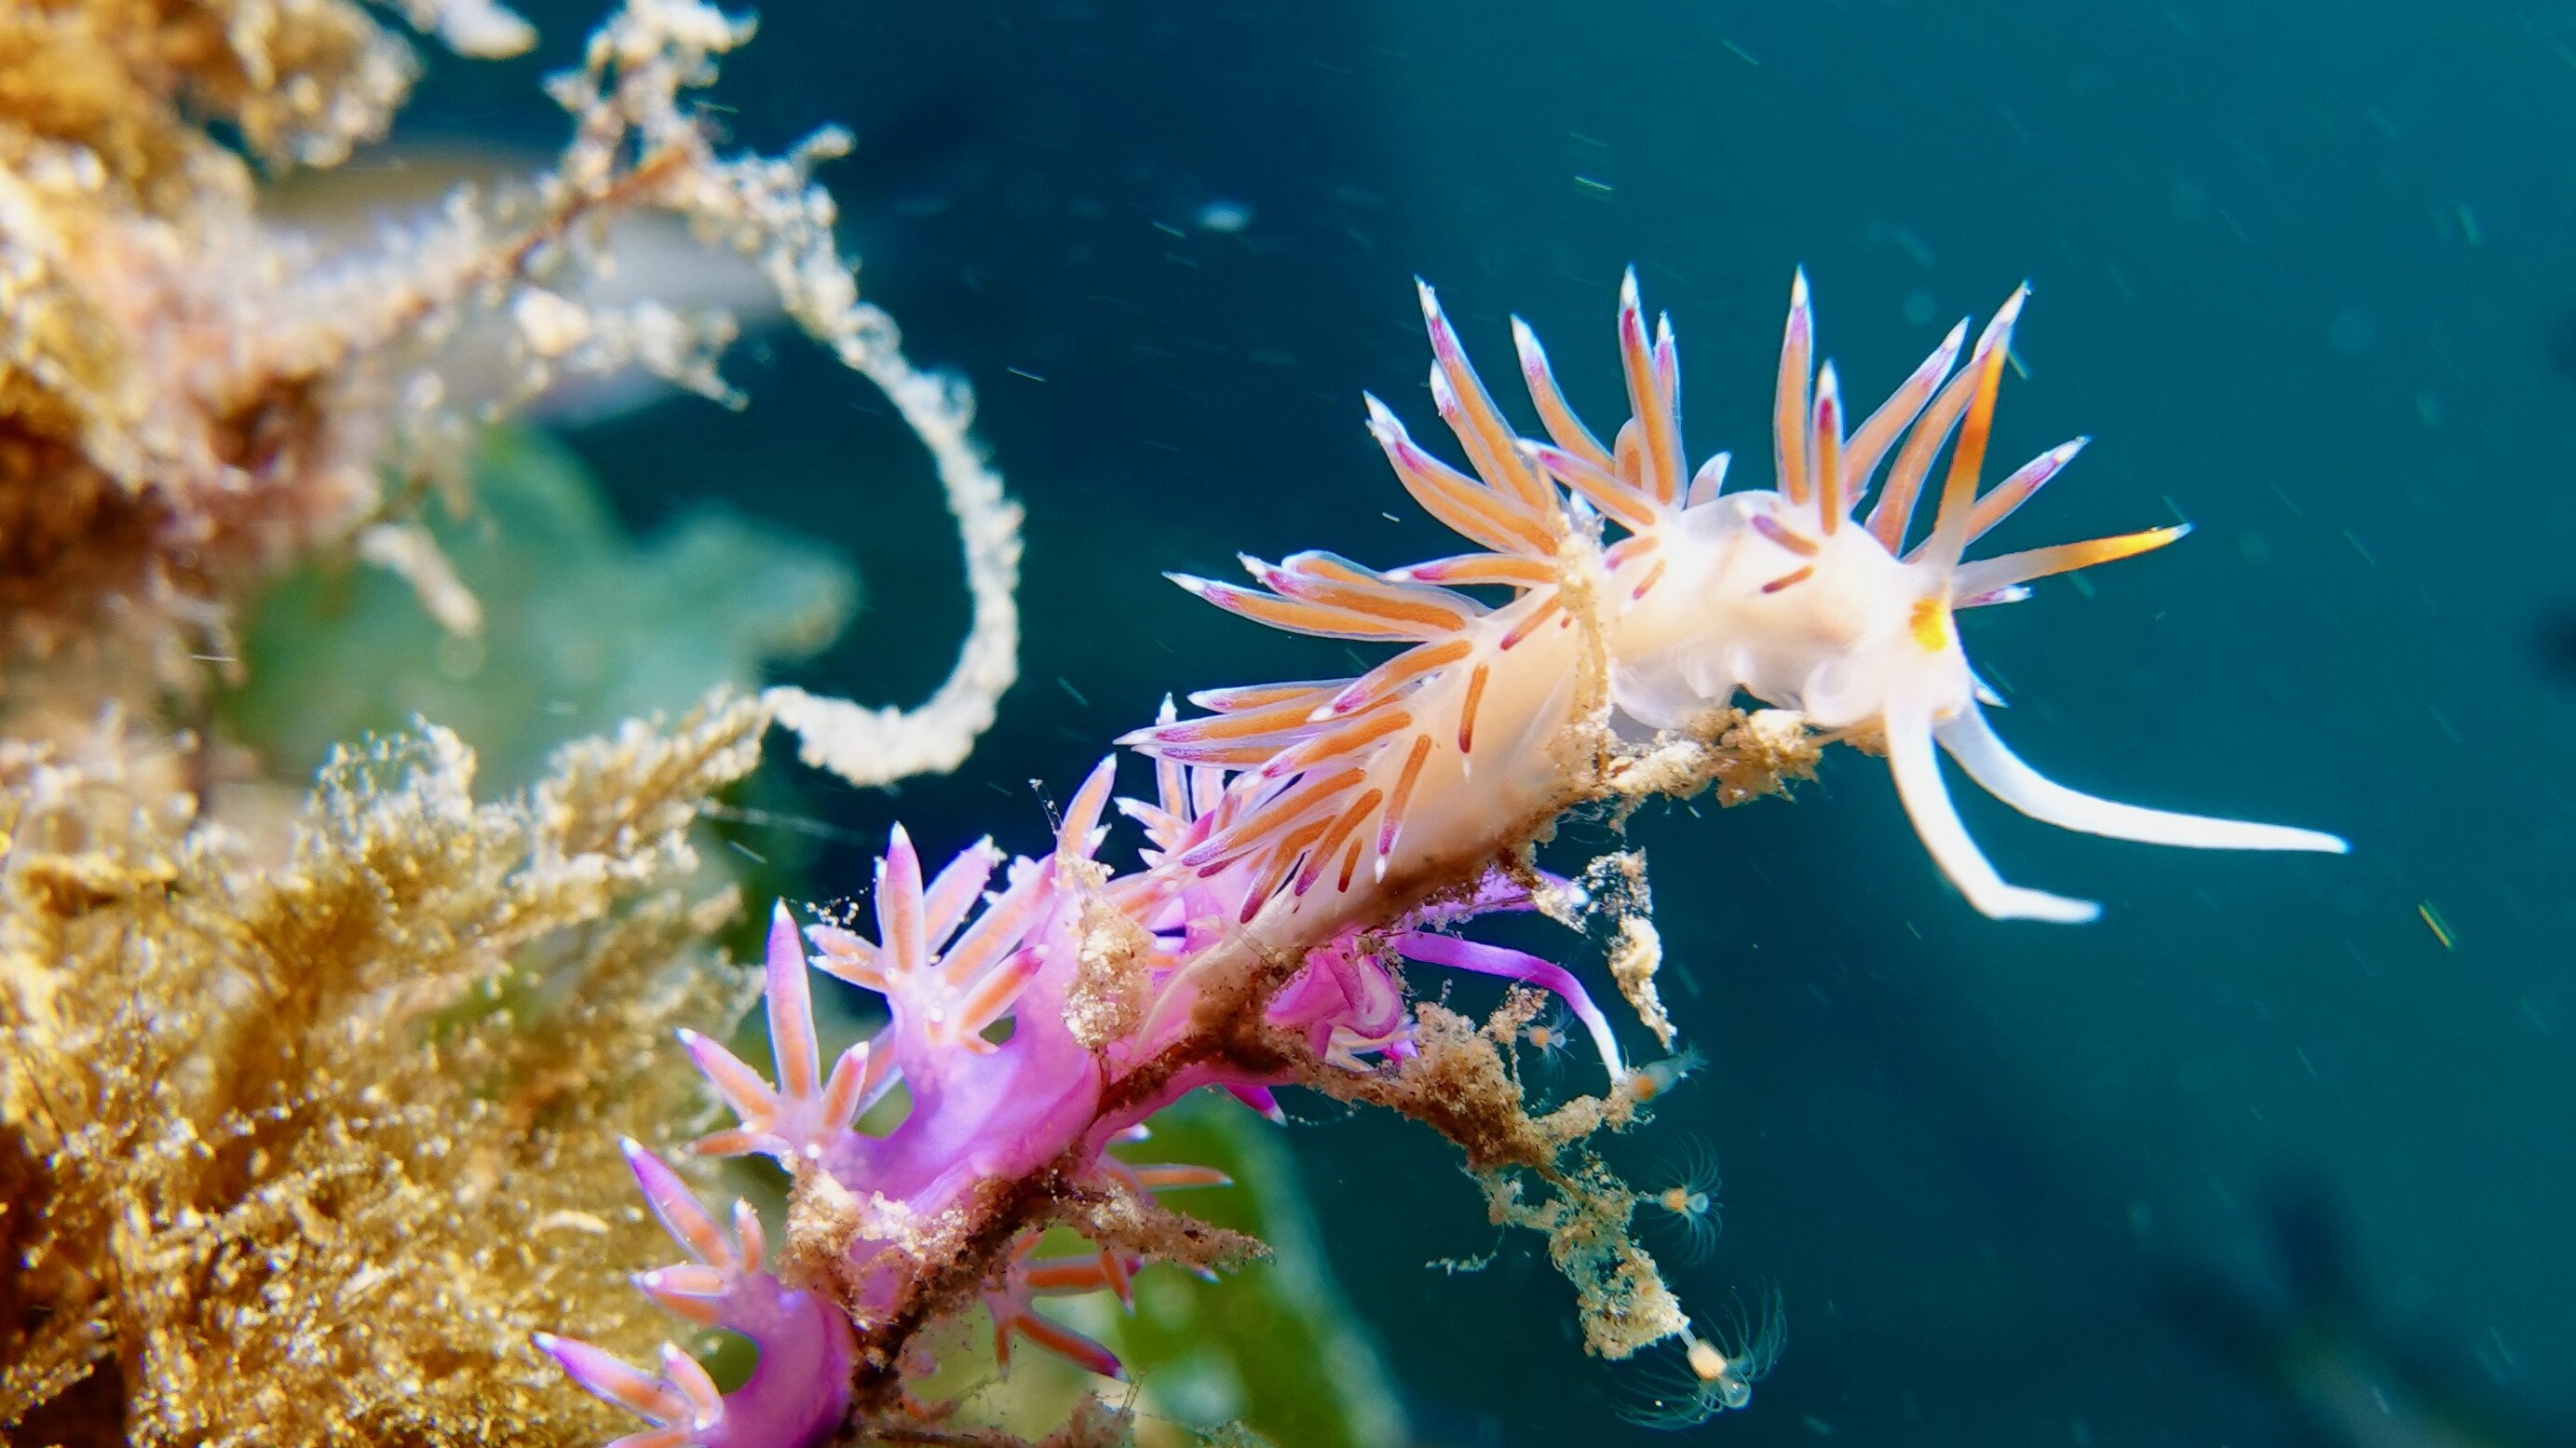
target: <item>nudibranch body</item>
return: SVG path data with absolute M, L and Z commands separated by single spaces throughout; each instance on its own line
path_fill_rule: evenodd
M 1247 564 L 1260 588 L 1181 580 L 1207 600 L 1286 630 L 1401 647 L 1361 677 L 1213 690 L 1124 740 L 1155 760 L 1154 795 L 1115 803 L 1144 829 L 1143 868 L 1122 873 L 1100 857 L 1115 768 L 1105 761 L 1069 799 L 1051 852 L 1010 862 L 982 843 L 931 873 L 898 828 L 874 881 L 873 940 L 848 924 L 773 924 L 765 985 L 774 1071 L 767 1077 L 708 1038 L 683 1032 L 682 1047 L 739 1120 L 697 1150 L 770 1156 L 796 1178 L 787 1242 L 774 1272 L 757 1217 L 738 1207 L 729 1232 L 649 1150 L 628 1153 L 646 1200 L 692 1260 L 641 1275 L 637 1285 L 681 1317 L 751 1337 L 760 1366 L 729 1393 L 675 1347 L 648 1373 L 571 1338 L 537 1340 L 577 1382 L 652 1422 L 624 1448 L 796 1448 L 945 1411 L 913 1401 L 932 1329 L 980 1303 L 1004 1360 L 1015 1337 L 1114 1376 L 1111 1351 L 1035 1310 L 1038 1297 L 1113 1290 L 1155 1261 L 1212 1271 L 1250 1245 L 1170 1212 L 1160 1193 L 1223 1183 L 1204 1167 L 1131 1163 L 1109 1153 L 1163 1106 L 1210 1085 L 1275 1114 L 1272 1088 L 1288 1083 L 1404 1109 L 1462 1143 L 1497 1220 L 1540 1229 L 1577 1289 L 1587 1348 L 1613 1360 L 1678 1341 L 1682 1362 L 1634 1416 L 1669 1427 L 1742 1406 L 1782 1342 L 1775 1306 L 1714 1335 L 1697 1330 L 1625 1227 L 1641 1205 L 1713 1230 L 1708 1185 L 1634 1193 L 1578 1144 L 1594 1128 L 1627 1126 L 1696 1059 L 1689 1051 L 1632 1072 L 1592 995 L 1561 965 L 1461 937 L 1455 927 L 1495 910 L 1581 910 L 1580 891 L 1538 875 L 1527 851 L 1568 808 L 1728 783 L 1740 798 L 1775 787 L 1829 739 L 1884 745 L 1904 804 L 1938 866 L 1987 915 L 2076 921 L 2095 907 L 2005 884 L 1965 835 L 1941 782 L 1938 749 L 2024 814 L 2072 829 L 2182 846 L 2341 851 L 2328 835 L 2114 805 L 2044 781 L 1994 738 L 1956 632 L 1958 610 L 2021 598 L 2030 580 L 2161 546 L 2178 528 L 1968 561 L 1966 548 L 2037 492 L 2078 449 L 2054 448 L 1984 492 L 1978 482 L 2018 292 L 1964 355 L 1965 324 L 1855 429 L 1831 365 L 1816 370 L 1804 278 L 1794 286 L 1775 412 L 1774 487 L 1725 492 L 1726 456 L 1687 468 L 1670 325 L 1648 334 L 1631 275 L 1621 295 L 1618 334 L 1632 417 L 1604 445 L 1571 412 L 1534 337 L 1515 323 L 1521 366 L 1548 441 L 1524 440 L 1490 399 L 1427 288 L 1432 397 L 1470 466 L 1441 462 L 1372 398 L 1368 423 L 1405 488 L 1473 550 L 1382 572 L 1325 552 Z M 1613 1089 L 1530 1116 L 1507 1058 L 1543 1003 L 1519 992 L 1482 1029 L 1408 992 L 1406 964 L 1496 975 L 1559 1000 L 1602 1055 Z M 888 1022 L 824 1069 L 807 994 L 810 969 L 881 994 Z M 1636 914 L 1594 901 L 1620 920 L 1612 974 L 1667 1047 L 1672 1033 L 1650 993 L 1652 934 Z M 1049 1226 L 1072 1227 L 1091 1247 L 1070 1257 L 1032 1255 Z M 861 1131 L 860 1116 L 901 1085 L 906 1105 L 890 1128 Z M 1907 537 L 1926 490 L 1937 499 L 1924 537 Z M 1739 694 L 1776 707 L 1768 720 L 1731 711 Z
M 1613 726 L 1682 730 L 1742 694 L 1798 713 L 1818 732 L 1884 743 L 1904 805 L 1937 864 L 1976 908 L 1995 918 L 2091 919 L 2097 907 L 2004 883 L 1964 832 L 1939 774 L 1935 742 L 1996 797 L 2049 824 L 2120 838 L 2194 847 L 2341 852 L 2341 840 L 2312 831 L 2168 813 L 2098 800 L 2044 780 L 2004 747 L 1986 722 L 1954 622 L 1956 610 L 2022 599 L 2031 580 L 2160 548 L 2185 530 L 2168 528 L 1969 561 L 1964 550 L 2032 497 L 2082 446 L 2081 439 L 2042 454 L 1981 495 L 1978 484 L 2001 373 L 2025 292 L 2015 292 L 1958 366 L 1964 323 L 1856 430 L 1850 430 L 1833 365 L 1813 370 L 1813 323 L 1803 273 L 1793 287 L 1775 406 L 1775 487 L 1724 492 L 1727 454 L 1688 473 L 1680 425 L 1677 349 L 1667 320 L 1649 342 L 1632 272 L 1623 287 L 1618 327 L 1632 417 L 1605 447 L 1566 404 L 1534 335 L 1515 319 L 1521 366 L 1548 443 L 1519 438 L 1484 390 L 1428 286 L 1420 293 L 1435 355 L 1429 389 L 1474 469 L 1471 476 L 1434 458 L 1372 397 L 1368 421 L 1403 484 L 1429 512 L 1484 551 L 1378 572 L 1321 552 L 1245 565 L 1267 592 L 1179 579 L 1206 600 L 1286 630 L 1410 645 L 1360 679 L 1195 694 L 1215 717 L 1160 724 L 1122 741 L 1162 758 L 1237 770 L 1209 839 L 1179 857 L 1184 867 L 1243 862 L 1259 882 L 1243 908 L 1254 935 L 1280 943 L 1339 922 L 1389 878 L 1439 877 L 1441 860 L 1485 848 L 1586 792 L 1589 761 L 1571 730 L 1607 705 Z M 1908 528 L 1945 444 L 1951 448 L 1928 535 L 1907 548 Z M 1481 584 L 1513 590 L 1493 607 L 1463 590 Z M 1865 515 L 1857 513 L 1883 461 L 1888 475 Z

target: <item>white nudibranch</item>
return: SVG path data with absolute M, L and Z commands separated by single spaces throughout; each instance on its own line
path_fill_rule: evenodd
M 1803 271 L 1794 282 L 1775 407 L 1777 488 L 1699 497 L 1657 525 L 1659 585 L 1629 602 L 1615 626 L 1613 702 L 1647 726 L 1676 727 L 1741 692 L 1802 713 L 1819 730 L 1880 730 L 1902 802 L 1935 862 L 1976 908 L 1992 917 L 2084 922 L 2099 906 L 2012 885 L 2002 879 L 1966 833 L 1939 772 L 1936 743 L 1982 788 L 2028 816 L 2064 828 L 2128 840 L 2200 848 L 2344 852 L 2342 839 L 2309 830 L 2172 813 L 2100 800 L 2046 780 L 2009 751 L 1989 725 L 1953 619 L 1957 609 L 2022 599 L 2029 581 L 2163 547 L 2188 531 L 2179 526 L 1968 561 L 1964 550 L 2027 500 L 2084 446 L 2081 438 L 2044 453 L 1981 496 L 1977 485 L 2009 339 L 2028 289 L 2017 290 L 1990 322 L 1954 376 L 1964 322 L 1855 433 L 1849 433 L 1833 364 L 1810 377 L 1813 321 Z M 1956 433 L 1929 535 L 1906 548 L 1907 525 L 1939 450 Z M 1585 464 L 1564 447 L 1531 450 L 1550 471 L 1582 490 Z M 1868 514 L 1854 517 L 1882 458 L 1895 458 Z M 1636 307 L 1632 274 L 1622 308 Z
M 1647 331 L 1632 271 L 1622 288 L 1618 340 L 1631 415 L 1606 447 L 1572 412 L 1531 329 L 1513 320 L 1522 374 L 1548 442 L 1522 438 L 1486 391 L 1428 286 L 1420 293 L 1434 356 L 1429 395 L 1469 463 L 1463 471 L 1418 445 L 1390 407 L 1368 398 L 1369 427 L 1408 493 L 1478 550 L 1382 571 L 1324 551 L 1244 561 L 1256 588 L 1178 577 L 1206 601 L 1281 629 L 1401 648 L 1358 677 L 1219 689 L 1191 695 L 1210 715 L 1162 722 L 1121 739 L 1173 768 L 1196 767 L 1223 781 L 1203 834 L 1173 856 L 1173 870 L 1237 878 L 1240 923 L 1273 913 L 1272 945 L 1367 916 L 1372 891 L 1385 880 L 1515 844 L 1531 812 L 1561 807 L 1574 780 L 1561 745 L 1585 708 L 1576 682 L 1606 672 L 1609 708 L 1646 729 L 1684 729 L 1743 696 L 1799 713 L 1825 736 L 1884 743 L 1901 800 L 1935 862 L 1976 908 L 1993 917 L 2086 921 L 2097 906 L 2005 883 L 1967 835 L 1941 779 L 1940 750 L 1995 797 L 2048 824 L 2119 838 L 2194 847 L 2342 852 L 2342 840 L 2312 831 L 2161 812 L 2092 798 L 2042 779 L 1993 735 L 1954 623 L 1957 610 L 2024 599 L 2033 580 L 2149 551 L 2183 536 L 2179 526 L 1970 560 L 1966 550 L 2040 490 L 2083 446 L 2082 438 L 2046 451 L 1986 491 L 1979 484 L 1998 387 L 2026 290 L 2014 293 L 1967 351 L 1964 321 L 1858 428 L 1850 428 L 1835 368 L 1814 365 L 1813 324 L 1803 272 L 1793 286 L 1773 419 L 1775 487 L 1728 490 L 1725 453 L 1690 471 L 1681 436 L 1678 351 L 1667 319 Z M 1924 492 L 1936 497 L 1928 533 L 1908 543 Z

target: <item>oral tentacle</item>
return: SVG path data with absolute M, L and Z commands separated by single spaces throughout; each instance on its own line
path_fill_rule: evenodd
M 2063 923 L 2085 923 L 2099 917 L 2100 905 L 2012 885 L 2004 880 L 1975 844 L 1957 813 L 1940 772 L 1930 706 L 1911 689 L 1900 689 L 1890 700 L 1884 719 L 1889 764 L 1899 796 L 1925 848 L 1945 875 L 1975 909 L 1994 919 L 2029 919 Z
M 1932 731 L 1939 743 L 1980 787 L 2027 816 L 2061 828 L 2128 841 L 2189 848 L 2345 853 L 2349 846 L 2337 836 L 2298 828 L 2161 811 L 2097 798 L 2055 783 L 2036 772 L 2007 747 L 1973 703 Z

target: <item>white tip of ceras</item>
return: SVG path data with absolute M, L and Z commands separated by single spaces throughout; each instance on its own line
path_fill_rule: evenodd
M 1732 457 L 1728 452 L 1718 452 L 1707 459 L 1692 479 L 1684 500 L 1686 507 L 1696 507 L 1712 500 L 1721 494 Z
M 805 964 L 801 935 L 786 901 L 781 899 L 774 902 L 766 949 L 770 962 L 793 961 L 799 968 Z
M 1391 447 L 1409 437 L 1401 421 L 1375 394 L 1363 392 L 1363 397 L 1368 429 L 1382 446 Z

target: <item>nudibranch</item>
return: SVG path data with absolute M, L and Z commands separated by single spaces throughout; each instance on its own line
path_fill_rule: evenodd
M 1973 906 L 1991 917 L 2083 922 L 2099 907 L 2005 883 L 1963 829 L 1940 775 L 1935 743 L 1996 798 L 2047 824 L 2117 838 L 2188 847 L 2342 852 L 2343 841 L 2315 831 L 2171 813 L 2099 800 L 2045 780 L 2006 748 L 1987 722 L 1954 619 L 1959 610 L 2023 599 L 2030 581 L 2156 549 L 2183 536 L 2179 526 L 1971 560 L 1966 549 L 2032 498 L 2083 446 L 2082 438 L 2043 453 L 1982 494 L 1978 485 L 2002 371 L 2027 288 L 2015 290 L 1958 367 L 1964 322 L 1854 431 L 1831 363 L 1814 368 L 1814 325 L 1803 271 L 1793 283 L 1773 418 L 1775 486 L 1724 491 L 1728 453 L 1690 470 L 1682 438 L 1677 349 L 1666 317 L 1648 341 L 1633 270 L 1623 282 L 1617 326 L 1631 416 L 1605 447 L 1568 406 L 1534 333 L 1514 318 L 1521 369 L 1548 442 L 1518 437 L 1479 381 L 1429 286 L 1419 289 L 1434 354 L 1429 391 L 1474 469 L 1462 473 L 1416 444 L 1390 409 L 1369 397 L 1369 426 L 1411 496 L 1480 550 L 1380 572 L 1321 551 L 1244 562 L 1260 590 L 1180 576 L 1180 585 L 1223 608 L 1298 633 L 1407 645 L 1359 679 L 1194 695 L 1216 717 L 1162 724 L 1121 741 L 1162 758 L 1246 771 L 1229 790 L 1230 820 L 1182 861 L 1256 860 L 1264 882 L 1248 910 L 1293 876 L 1292 912 L 1315 886 L 1343 896 L 1496 833 L 1563 798 L 1567 761 L 1557 745 L 1582 705 L 1585 669 L 1607 664 L 1607 703 L 1623 725 L 1677 730 L 1742 695 L 1800 713 L 1817 732 L 1883 742 L 1903 804 L 1933 859 Z M 1909 527 L 1944 444 L 1952 444 L 1928 533 L 1908 546 Z M 1464 590 L 1481 584 L 1512 591 L 1492 607 Z
M 1214 689 L 1121 741 L 1154 761 L 1153 797 L 1115 802 L 1145 833 L 1139 870 L 1102 860 L 1116 763 L 1104 760 L 1069 800 L 1048 854 L 1009 862 L 987 842 L 930 872 L 899 827 L 876 871 L 873 940 L 848 923 L 773 922 L 765 980 L 773 1075 L 690 1032 L 681 1046 L 739 1120 L 696 1150 L 770 1156 L 796 1180 L 784 1250 L 770 1254 L 758 1216 L 737 1207 L 729 1230 L 651 1150 L 628 1148 L 645 1200 L 693 1260 L 639 1276 L 640 1289 L 682 1317 L 752 1338 L 759 1366 L 730 1392 L 674 1346 L 651 1373 L 567 1337 L 537 1341 L 581 1385 L 653 1422 L 624 1448 L 797 1448 L 933 1413 L 912 1402 L 930 1328 L 983 1305 L 1004 1361 L 1015 1338 L 1115 1376 L 1112 1351 L 1035 1310 L 1040 1296 L 1113 1290 L 1158 1261 L 1209 1271 L 1250 1245 L 1168 1211 L 1159 1193 L 1224 1183 L 1200 1166 L 1132 1163 L 1110 1153 L 1182 1094 L 1215 1086 L 1275 1115 L 1274 1088 L 1291 1083 L 1409 1111 L 1465 1145 L 1497 1219 L 1541 1229 L 1578 1291 L 1587 1348 L 1611 1359 L 1677 1340 L 1681 1360 L 1635 1417 L 1672 1427 L 1743 1405 L 1782 1344 L 1777 1312 L 1698 1331 L 1625 1229 L 1633 1211 L 1658 1206 L 1693 1232 L 1714 1230 L 1711 1172 L 1661 1194 L 1633 1192 L 1576 1145 L 1593 1128 L 1626 1126 L 1695 1059 L 1689 1052 L 1631 1071 L 1606 1015 L 1565 967 L 1456 933 L 1481 914 L 1521 908 L 1616 917 L 1613 976 L 1666 1047 L 1673 1035 L 1649 991 L 1655 947 L 1640 915 L 1537 870 L 1529 850 L 1568 809 L 1725 784 L 1745 797 L 1805 768 L 1820 741 L 1883 745 L 1902 801 L 1936 864 L 1988 916 L 2074 921 L 2096 907 L 2005 883 L 1962 829 L 1940 774 L 1940 750 L 1997 797 L 2045 823 L 2122 838 L 2195 847 L 2342 851 L 2323 833 L 2116 805 L 2043 780 L 1995 738 L 1955 625 L 1959 611 L 2022 598 L 2030 581 L 2171 543 L 2175 528 L 1971 560 L 1966 550 L 2040 490 L 2077 452 L 2070 442 L 1980 489 L 1995 398 L 2024 294 L 2016 292 L 1965 353 L 1965 323 L 1854 429 L 1832 365 L 1817 368 L 1805 278 L 1794 283 L 1775 408 L 1774 487 L 1726 491 L 1726 454 L 1691 469 L 1681 441 L 1678 355 L 1668 321 L 1647 332 L 1632 273 L 1622 288 L 1617 329 L 1631 416 L 1605 445 L 1574 416 L 1528 328 L 1513 328 L 1543 442 L 1507 424 L 1426 286 L 1431 397 L 1469 466 L 1434 457 L 1374 398 L 1368 424 L 1406 490 L 1472 550 L 1385 571 L 1317 551 L 1247 564 L 1256 588 L 1181 578 L 1198 596 L 1267 625 L 1397 649 L 1359 677 Z M 1549 997 L 1584 1028 L 1607 1067 L 1612 1090 L 1531 1118 L 1505 1059 Z M 881 995 L 887 1022 L 824 1069 L 807 992 L 815 969 Z M 1482 1030 L 1409 992 L 1407 968 L 1480 972 L 1522 987 Z M 1075 1256 L 1032 1255 L 1048 1227 L 1071 1227 L 1091 1244 Z M 862 1132 L 859 1118 L 901 1085 L 900 1119 Z M 1908 538 L 1925 493 L 1936 499 L 1923 537 Z

